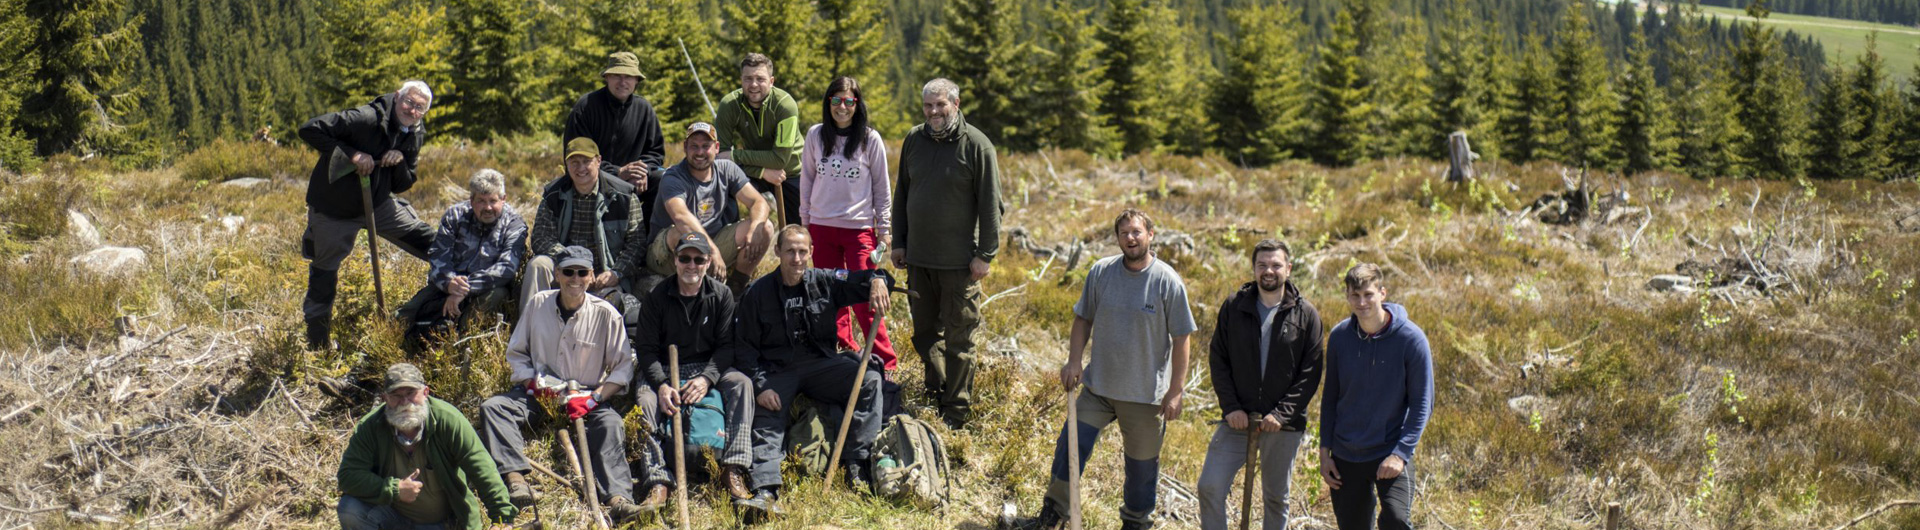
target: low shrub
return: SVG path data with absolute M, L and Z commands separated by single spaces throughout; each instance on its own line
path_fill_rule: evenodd
M 314 161 L 311 151 L 300 147 L 284 147 L 255 142 L 239 142 L 222 139 L 208 144 L 179 158 L 175 166 L 182 178 L 196 181 L 221 182 L 242 178 L 288 178 L 305 175 Z

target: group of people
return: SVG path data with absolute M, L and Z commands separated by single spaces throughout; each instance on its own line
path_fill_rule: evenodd
M 431 265 L 425 285 L 398 313 L 411 333 L 456 330 L 474 312 L 497 312 L 513 324 L 507 355 L 513 385 L 481 404 L 477 429 L 450 403 L 433 398 L 420 369 L 405 363 L 388 368 L 380 405 L 356 426 L 339 469 L 339 517 L 344 528 L 480 527 L 507 521 L 533 502 L 525 435 L 532 426 L 558 421 L 579 422 L 598 501 L 620 522 L 665 505 L 672 482 L 658 438 L 636 441 L 646 454 L 629 461 L 624 418 L 636 414 L 649 426 L 678 419 L 717 393 L 723 418 L 717 484 L 750 514 L 777 515 L 791 406 L 800 395 L 836 406 L 853 394 L 851 428 L 841 464 L 855 485 L 873 480 L 867 463 L 890 399 L 897 354 L 874 315 L 885 312 L 897 280 L 880 263 L 904 270 L 912 296 L 913 347 L 924 357 L 926 394 L 948 426 L 961 430 L 972 420 L 973 354 L 981 287 L 999 248 L 998 162 L 990 139 L 964 121 L 957 84 L 937 78 L 922 87 L 923 122 L 904 137 L 897 169 L 889 171 L 884 139 L 869 124 L 858 81 L 840 76 L 827 85 L 820 122 L 803 133 L 793 97 L 775 86 L 774 65 L 765 55 L 749 54 L 739 62 L 740 88 L 722 98 L 714 122 L 693 122 L 681 137 L 684 159 L 667 168 L 658 116 L 636 87 L 644 79 L 634 54 L 616 51 L 601 74 L 605 86 L 580 98 L 565 120 L 565 173 L 543 186 L 531 228 L 506 200 L 505 176 L 489 168 L 471 175 L 468 201 L 450 206 L 435 232 L 397 194 L 411 189 L 433 92 L 415 80 L 362 106 L 313 118 L 299 135 L 321 154 L 308 187 L 308 227 L 301 246 L 311 274 L 303 305 L 310 348 L 329 349 L 337 272 L 360 230 L 368 228 Z M 1352 314 L 1322 339 L 1320 316 L 1289 279 L 1291 252 L 1271 239 L 1252 251 L 1253 278 L 1221 303 L 1208 361 L 1222 414 L 1198 482 L 1204 528 L 1226 528 L 1226 493 L 1254 447 L 1260 455 L 1266 529 L 1285 529 L 1289 479 L 1315 391 L 1321 393 L 1320 466 L 1342 528 L 1382 527 L 1407 528 L 1413 488 L 1413 455 L 1433 403 L 1431 362 L 1424 334 L 1387 295 L 1380 269 L 1363 263 L 1347 271 L 1343 285 Z M 1047 496 L 1032 526 L 1056 528 L 1068 515 L 1069 428 L 1086 456 L 1107 424 L 1119 424 L 1124 458 L 1122 528 L 1151 528 L 1165 422 L 1179 418 L 1195 324 L 1182 278 L 1151 252 L 1156 227 L 1145 213 L 1127 209 L 1112 225 L 1121 254 L 1094 263 L 1075 307 L 1068 360 L 1057 375 L 1065 390 L 1084 388 L 1072 405 L 1078 420 L 1059 431 Z M 855 325 L 873 331 L 873 363 L 860 363 Z M 779 263 L 772 273 L 752 279 L 769 250 Z
M 332 311 L 340 267 L 360 230 L 368 229 L 430 265 L 425 285 L 396 313 L 410 336 L 426 340 L 461 331 L 473 313 L 494 312 L 513 324 L 507 355 L 512 386 L 482 403 L 475 428 L 450 404 L 432 397 L 417 366 L 390 366 L 380 407 L 360 421 L 339 471 L 343 528 L 482 527 L 487 520 L 508 521 L 533 501 L 526 435 L 535 424 L 579 422 L 597 497 L 615 521 L 626 521 L 665 504 L 671 483 L 657 438 L 635 441 L 647 453 L 629 462 L 624 424 L 630 414 L 652 427 L 718 395 L 724 423 L 717 481 L 743 510 L 776 514 L 790 409 L 799 395 L 838 406 L 859 385 L 842 464 L 856 485 L 872 481 L 867 465 L 894 383 L 897 354 L 874 315 L 885 312 L 897 281 L 881 264 L 903 268 L 914 289 L 915 345 L 927 360 L 928 391 L 946 423 L 960 429 L 971 419 L 972 336 L 978 325 L 978 285 L 999 248 L 998 160 L 989 141 L 960 117 L 958 85 L 942 78 L 928 82 L 922 91 L 926 121 L 904 139 L 899 171 L 889 171 L 886 142 L 871 126 L 859 82 L 842 76 L 829 84 L 819 124 L 802 133 L 796 102 L 775 84 L 774 65 L 764 54 L 748 54 L 739 63 L 741 87 L 721 99 L 714 121 L 692 123 L 681 137 L 684 159 L 668 168 L 658 115 L 636 88 L 644 78 L 634 53 L 614 52 L 600 73 L 605 86 L 580 98 L 565 120 L 564 173 L 543 185 L 530 225 L 507 201 L 506 177 L 493 169 L 478 170 L 468 181 L 469 200 L 450 206 L 435 231 L 399 195 L 412 187 L 433 94 L 426 83 L 413 80 L 365 105 L 312 118 L 299 135 L 321 154 L 310 178 L 302 253 L 311 263 L 303 310 L 309 348 L 332 349 Z M 876 335 L 867 365 L 846 353 L 862 348 L 855 325 Z M 753 278 L 769 251 L 778 259 L 775 272 Z
M 1409 318 L 1403 305 L 1386 302 L 1387 284 L 1379 267 L 1362 262 L 1344 273 L 1343 287 L 1350 314 L 1322 338 L 1322 317 L 1290 279 L 1292 254 L 1286 243 L 1272 239 L 1257 242 L 1250 256 L 1252 278 L 1222 301 L 1208 348 L 1209 373 L 1222 415 L 1208 445 L 1197 488 L 1202 529 L 1227 529 L 1227 496 L 1237 474 L 1258 454 L 1263 529 L 1286 530 L 1289 513 L 1288 495 L 1295 456 L 1305 436 L 1309 403 L 1321 391 L 1318 459 L 1340 529 L 1365 530 L 1376 527 L 1384 530 L 1410 528 L 1415 451 L 1432 409 L 1433 386 L 1431 356 L 1424 332 Z M 1058 434 L 1047 495 L 1037 516 L 1027 521 L 1031 528 L 1056 529 L 1068 516 L 1070 502 L 1069 467 L 1076 462 L 1083 469 L 1099 435 L 1109 424 L 1118 424 L 1123 452 L 1122 529 L 1151 529 L 1157 498 L 1159 459 L 1167 422 L 1180 417 L 1189 360 L 1189 336 L 1197 330 L 1181 275 L 1151 253 L 1156 227 L 1147 214 L 1129 208 L 1113 222 L 1113 235 L 1122 253 L 1096 261 L 1087 274 L 1070 333 L 1068 358 L 1057 378 L 1068 391 L 1084 387 L 1072 404 L 1076 418 Z M 1069 458 L 1069 429 L 1076 429 L 1078 462 Z

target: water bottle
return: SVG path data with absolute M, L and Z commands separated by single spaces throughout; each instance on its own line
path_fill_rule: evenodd
M 877 462 L 876 467 L 879 469 L 885 469 L 897 467 L 897 463 L 891 456 L 884 456 Z

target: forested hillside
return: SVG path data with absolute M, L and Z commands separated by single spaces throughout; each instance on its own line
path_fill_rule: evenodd
M 1221 153 L 1244 165 L 1304 158 L 1335 165 L 1393 156 L 1439 157 L 1445 133 L 1466 129 L 1481 156 L 1516 161 L 1549 160 L 1607 170 L 1673 169 L 1694 175 L 1900 177 L 1920 169 L 1920 145 L 1905 119 L 1920 96 L 1874 56 L 1827 66 L 1820 44 L 1790 31 L 1688 15 L 1685 6 L 1514 0 L 821 0 L 655 0 L 618 4 L 515 0 L 362 0 L 250 3 L 231 0 L 0 0 L 0 28 L 0 56 L 16 65 L 0 88 L 0 109 L 21 108 L 0 118 L 0 166 L 29 171 L 40 159 L 61 154 L 110 157 L 124 167 L 149 167 L 215 140 L 244 140 L 259 132 L 283 142 L 311 115 L 363 102 L 411 77 L 427 80 L 438 95 L 430 119 L 434 143 L 558 133 L 560 117 L 576 97 L 597 87 L 601 58 L 617 48 L 638 52 L 649 79 L 640 86 L 670 129 L 707 116 L 707 102 L 735 88 L 733 61 L 747 50 L 775 57 L 779 84 L 802 102 L 803 121 L 817 121 L 821 86 L 834 74 L 863 79 L 878 128 L 895 138 L 917 120 L 917 87 L 932 76 L 950 76 L 961 84 L 968 118 L 1009 151 L 1054 147 L 1112 156 L 1144 152 Z M 1819 163 L 1821 154 L 1863 150 L 1889 163 L 1839 172 Z
M 1776 12 L 1908 25 L 1920 24 L 1920 0 L 1771 0 L 1766 3 Z M 1750 0 L 1703 0 L 1704 5 L 1744 8 L 1754 2 Z

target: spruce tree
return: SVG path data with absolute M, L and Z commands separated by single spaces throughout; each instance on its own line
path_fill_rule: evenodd
M 1372 151 L 1377 156 L 1416 156 L 1432 152 L 1436 147 L 1444 149 L 1449 130 L 1439 129 L 1431 106 L 1434 95 L 1426 51 L 1428 41 L 1425 22 L 1408 14 L 1386 17 L 1378 26 L 1385 32 L 1374 51 L 1364 63 L 1374 71 L 1372 89 L 1374 115 L 1369 124 L 1373 136 L 1379 140 Z
M 446 53 L 453 48 L 446 27 L 445 7 L 391 0 L 341 0 L 321 12 L 329 54 L 321 58 L 322 70 L 328 77 L 321 87 L 328 94 L 325 112 L 362 105 L 381 95 L 394 92 L 405 80 L 418 79 L 428 83 L 436 98 L 426 119 L 429 141 L 439 143 L 452 137 L 434 132 L 445 129 L 458 130 L 459 103 L 441 100 L 441 94 L 457 92 Z
M 1888 85 L 1885 62 L 1877 50 L 1878 32 L 1870 33 L 1864 53 L 1857 57 L 1849 79 L 1847 92 L 1855 122 L 1853 142 L 1859 149 L 1849 161 L 1848 176 L 1883 178 L 1889 175 L 1890 158 L 1889 141 L 1891 133 L 1895 97 Z
M 1146 77 L 1150 88 L 1156 91 L 1152 100 L 1154 113 L 1162 117 L 1167 126 L 1159 144 L 1174 153 L 1187 156 L 1199 156 L 1212 146 L 1216 128 L 1206 105 L 1210 86 L 1216 82 L 1219 75 L 1202 46 L 1200 32 L 1188 24 L 1177 22 L 1173 10 L 1163 7 L 1156 10 L 1157 26 L 1177 28 L 1175 37 L 1165 44 L 1170 48 L 1161 57 L 1161 63 L 1153 69 L 1162 75 Z
M 1164 117 L 1155 112 L 1161 107 L 1160 97 L 1165 86 L 1155 81 L 1162 73 L 1156 68 L 1164 64 L 1169 53 L 1163 27 L 1154 26 L 1154 22 L 1165 19 L 1157 12 L 1163 8 L 1142 0 L 1109 0 L 1106 15 L 1097 32 L 1098 40 L 1102 43 L 1101 60 L 1105 70 L 1109 91 L 1101 103 L 1101 112 L 1121 135 L 1123 153 L 1137 153 L 1153 149 L 1167 132 L 1168 124 Z
M 1890 164 L 1894 170 L 1889 177 L 1896 178 L 1912 178 L 1920 175 L 1920 65 L 1916 65 L 1897 106 L 1898 112 L 1891 131 L 1890 148 Z
M 23 100 L 37 91 L 39 85 L 31 76 L 11 74 L 0 76 L 0 169 L 16 172 L 30 171 L 37 167 L 38 161 L 34 154 L 34 144 L 21 132 L 20 113 Z M 37 70 L 39 58 L 32 41 L 34 26 L 24 11 L 25 0 L 0 0 L 0 72 L 32 72 Z
M 1368 119 L 1373 113 L 1369 87 L 1362 85 L 1361 64 L 1362 57 L 1356 54 L 1359 43 L 1353 13 L 1347 8 L 1337 13 L 1328 38 L 1320 44 L 1313 78 L 1311 114 L 1313 123 L 1313 137 L 1308 143 L 1312 159 L 1321 164 L 1333 166 L 1349 166 L 1363 159 L 1374 140 L 1367 128 Z
M 1789 70 L 1780 40 L 1773 27 L 1758 20 L 1740 25 L 1741 40 L 1734 52 L 1730 75 L 1736 114 L 1745 131 L 1735 148 L 1745 163 L 1742 171 L 1751 176 L 1769 178 L 1791 178 L 1802 175 L 1806 164 L 1802 117 L 1806 111 L 1801 81 Z M 1763 0 L 1748 5 L 1747 14 L 1757 19 L 1764 19 L 1768 13 Z
M 1626 174 L 1630 175 L 1648 171 L 1671 168 L 1676 142 L 1665 96 L 1656 85 L 1651 50 L 1643 31 L 1637 31 L 1632 34 L 1627 69 L 1620 81 L 1624 103 L 1619 115 L 1618 157 Z
M 723 76 L 716 76 L 716 84 L 725 79 L 728 89 L 718 91 L 723 94 L 738 88 L 739 71 L 737 62 L 748 53 L 763 53 L 773 61 L 775 86 L 788 92 L 795 100 L 799 108 L 799 119 L 802 125 L 814 123 L 819 115 L 821 95 L 830 79 L 826 77 L 822 54 L 822 34 L 817 30 L 812 3 L 787 0 L 739 0 L 722 6 L 724 32 L 722 37 L 735 67 L 726 69 Z M 691 13 L 680 13 L 672 16 L 689 16 Z
M 123 3 L 117 0 L 27 0 L 21 11 L 35 23 L 30 50 L 38 56 L 37 68 L 23 74 L 35 89 L 22 100 L 22 114 L 15 118 L 25 136 L 36 141 L 35 151 L 42 156 L 71 151 L 81 154 L 127 155 L 138 154 L 138 124 L 128 121 L 137 109 L 138 98 L 132 76 L 139 61 L 138 34 L 141 18 L 122 19 Z
M 527 29 L 527 19 L 521 0 L 450 0 L 448 23 L 453 45 L 450 61 L 452 77 L 456 90 L 439 92 L 435 95 L 455 104 L 461 114 L 451 119 L 460 126 L 450 133 L 470 139 L 482 140 L 498 135 L 510 135 L 526 131 L 528 127 L 528 93 L 524 82 L 525 72 L 532 69 L 523 50 Z
M 915 87 L 938 76 L 955 82 L 961 88 L 960 103 L 967 123 L 981 130 L 998 146 L 1004 144 L 1006 149 L 1030 149 L 1016 133 L 1024 126 L 1026 117 L 1018 115 L 1017 108 L 1029 86 L 1020 72 L 1029 53 L 1027 45 L 1021 43 L 1012 23 L 1017 20 L 1011 0 L 955 0 L 946 4 L 940 25 L 933 29 L 921 73 L 926 79 L 915 80 Z
M 1558 161 L 1574 166 L 1610 169 L 1620 167 L 1609 155 L 1613 153 L 1616 128 L 1614 123 L 1618 102 L 1608 82 L 1606 60 L 1590 27 L 1583 0 L 1571 0 L 1556 32 L 1553 49 L 1552 102 L 1553 124 L 1548 127 L 1545 143 L 1550 146 Z
M 703 35 L 711 35 L 716 29 L 701 18 L 687 15 L 698 11 L 696 0 L 648 0 L 643 8 L 617 3 L 589 3 L 583 12 L 592 29 L 593 40 L 582 44 L 590 49 L 578 55 L 588 60 L 567 75 L 585 84 L 569 95 L 559 113 L 562 118 L 580 96 L 604 85 L 600 73 L 605 67 L 607 55 L 619 51 L 634 52 L 645 77 L 635 91 L 652 105 L 669 142 L 677 141 L 676 132 L 697 121 L 713 121 L 709 101 L 716 106 L 720 98 L 739 87 L 739 55 L 731 55 Z M 788 89 L 801 109 L 799 118 L 804 124 L 817 119 L 817 101 L 800 100 L 801 94 L 791 92 L 786 65 L 773 56 L 777 86 Z M 698 71 L 698 81 L 689 66 L 689 57 Z M 815 82 L 824 90 L 826 79 Z
M 1556 126 L 1553 122 L 1554 86 L 1553 71 L 1547 51 L 1538 35 L 1529 35 L 1526 40 L 1525 49 L 1519 65 L 1515 69 L 1501 106 L 1502 112 L 1496 125 L 1503 155 L 1510 160 L 1522 163 L 1549 158 L 1552 154 L 1551 145 L 1546 142 L 1549 129 Z
M 1270 5 L 1253 5 L 1230 10 L 1228 14 L 1232 34 L 1215 34 L 1215 40 L 1226 56 L 1226 66 L 1220 82 L 1215 84 L 1211 102 L 1214 119 L 1218 121 L 1217 146 L 1231 159 L 1241 164 L 1262 166 L 1293 157 L 1307 129 L 1305 83 L 1300 65 L 1304 63 L 1303 54 L 1298 51 L 1300 35 L 1299 12 L 1285 1 Z
M 1099 42 L 1095 40 L 1095 28 L 1090 24 L 1091 8 L 1075 8 L 1070 0 L 1054 0 L 1045 14 L 1047 23 L 1042 37 L 1043 45 L 1033 56 L 1037 64 L 1030 71 L 1048 73 L 1034 80 L 1034 90 L 1029 100 L 1032 119 L 1031 126 L 1037 146 L 1084 150 L 1094 154 L 1112 155 L 1120 149 L 1117 131 L 1098 113 L 1101 99 L 1108 86 L 1104 80 L 1104 70 L 1098 62 Z
M 1678 141 L 1674 161 L 1680 170 L 1691 176 L 1704 177 L 1730 175 L 1742 162 L 1733 148 L 1745 132 L 1733 111 L 1730 86 L 1714 67 L 1706 36 L 1709 26 L 1699 9 L 1698 0 L 1694 0 L 1683 16 L 1671 17 L 1673 36 L 1669 41 L 1669 62 L 1671 75 L 1668 89 Z
M 1809 128 L 1809 175 L 1816 178 L 1835 178 L 1857 176 L 1850 161 L 1859 154 L 1861 146 L 1854 140 L 1860 124 L 1855 115 L 1849 85 L 1850 71 L 1844 67 L 1834 67 L 1827 71 L 1814 104 L 1814 117 Z
M 1484 26 L 1474 14 L 1467 0 L 1449 0 L 1440 38 L 1436 39 L 1431 65 L 1431 123 L 1422 128 L 1445 135 L 1455 131 L 1467 131 L 1475 146 L 1494 143 L 1481 135 L 1483 121 L 1489 113 L 1485 107 L 1494 77 Z M 1448 156 L 1444 141 L 1421 143 L 1412 153 L 1431 158 L 1444 158 Z
M 878 0 L 817 0 L 818 31 L 823 31 L 823 75 L 826 83 L 839 76 L 850 76 L 860 84 L 863 98 L 868 108 L 870 124 L 888 137 L 897 137 L 905 132 L 910 123 L 905 106 L 899 105 L 893 96 L 895 88 L 889 74 L 893 68 L 893 55 L 886 52 L 897 48 Z

